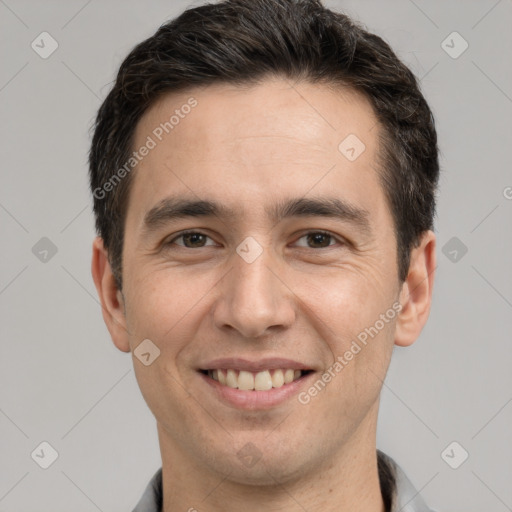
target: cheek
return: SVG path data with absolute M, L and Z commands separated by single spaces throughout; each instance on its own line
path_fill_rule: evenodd
M 201 305 L 215 281 L 206 275 L 196 276 L 190 273 L 176 269 L 165 271 L 158 268 L 148 271 L 143 275 L 139 276 L 131 282 L 127 314 L 132 330 L 132 334 L 139 336 L 153 337 L 157 340 L 166 341 L 182 329 L 183 320 L 193 316 L 201 309 Z
M 392 307 L 395 298 L 390 278 L 377 271 L 375 267 L 364 266 L 340 269 L 328 277 L 317 277 L 303 282 L 303 289 L 297 294 L 305 298 L 305 306 L 304 311 L 308 318 L 316 322 L 316 328 L 323 338 L 329 350 L 332 363 L 338 361 L 337 371 L 331 367 L 331 373 L 336 375 L 330 388 L 330 392 L 334 393 L 333 400 L 344 402 L 349 409 L 349 404 L 358 402 L 370 404 L 378 395 L 391 357 L 394 340 L 394 329 L 397 313 Z
M 186 426 L 195 421 L 200 422 L 200 411 L 190 399 L 190 394 L 186 391 L 186 387 L 182 384 L 174 366 L 163 352 L 150 366 L 145 366 L 134 360 L 136 378 L 142 395 L 153 415 L 166 425 L 171 426 L 173 433 L 182 433 L 186 430 Z
M 375 266 L 366 265 L 357 267 L 352 265 L 349 267 L 336 269 L 327 275 L 317 274 L 313 277 L 308 277 L 301 279 L 302 284 L 296 289 L 297 295 L 301 297 L 309 309 L 318 317 L 325 326 L 330 328 L 331 335 L 339 336 L 340 341 L 357 335 L 361 330 L 374 324 L 392 305 L 395 291 L 392 287 L 390 277 L 382 274 Z

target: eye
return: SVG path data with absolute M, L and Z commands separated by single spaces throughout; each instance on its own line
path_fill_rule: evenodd
M 210 244 L 206 244 L 206 240 L 211 238 L 207 235 L 198 231 L 189 230 L 182 232 L 170 240 L 164 243 L 164 246 L 170 246 L 175 245 L 189 249 L 200 248 L 215 245 L 214 243 Z M 306 239 L 306 244 L 298 244 L 299 247 L 318 249 L 330 247 L 337 244 L 329 242 L 342 242 L 335 237 L 331 233 L 323 231 L 310 231 L 299 238 L 298 240 Z M 176 243 L 177 240 L 182 240 L 184 243 Z
M 328 241 L 331 240 L 335 242 L 337 240 L 333 235 L 328 232 L 320 231 L 312 231 L 307 233 L 298 239 L 300 240 L 305 238 L 307 240 L 306 244 L 300 247 L 311 247 L 307 245 L 308 243 L 312 243 L 315 247 L 311 248 L 322 248 L 331 247 L 336 244 L 329 244 Z
M 183 232 L 169 241 L 164 243 L 164 246 L 179 245 L 177 246 L 188 248 L 199 248 L 207 246 L 203 243 L 210 237 L 200 232 L 191 230 Z M 176 240 L 179 240 L 183 238 L 184 244 L 175 244 Z

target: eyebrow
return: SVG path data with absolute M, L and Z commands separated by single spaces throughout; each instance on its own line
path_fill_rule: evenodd
M 270 220 L 275 224 L 286 218 L 311 216 L 333 218 L 353 224 L 367 235 L 371 235 L 371 228 L 369 220 L 369 212 L 346 201 L 338 198 L 328 197 L 320 197 L 318 198 L 298 198 L 281 201 L 266 208 L 265 211 Z M 145 214 L 143 224 L 143 234 L 148 235 L 174 220 L 186 218 L 200 218 L 217 217 L 225 220 L 240 217 L 239 213 L 225 205 L 212 200 L 195 200 L 184 198 L 170 197 L 162 200 L 158 203 Z

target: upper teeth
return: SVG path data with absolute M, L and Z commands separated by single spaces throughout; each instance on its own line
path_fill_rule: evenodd
M 242 390 L 258 390 L 262 391 L 271 389 L 273 387 L 278 388 L 299 378 L 302 374 L 301 370 L 285 369 L 266 370 L 254 373 L 249 371 L 229 369 L 217 369 L 208 371 L 209 376 L 223 385 Z

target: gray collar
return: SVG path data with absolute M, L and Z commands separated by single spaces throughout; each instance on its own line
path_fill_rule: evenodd
M 380 483 L 385 504 L 388 512 L 432 512 L 399 465 L 389 456 L 377 449 L 377 454 Z M 163 500 L 162 481 L 162 467 L 156 472 L 147 486 L 139 502 L 133 510 L 133 512 L 161 512 Z
M 419 492 L 415 488 L 402 469 L 390 456 L 379 450 L 377 451 L 379 470 L 379 476 L 384 500 L 390 512 L 433 512 L 425 503 Z M 388 497 L 388 503 L 386 503 L 386 497 Z

